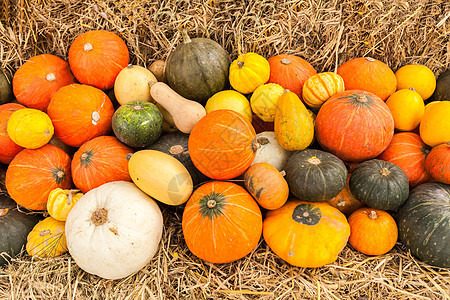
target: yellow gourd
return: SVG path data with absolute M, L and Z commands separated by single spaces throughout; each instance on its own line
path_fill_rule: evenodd
M 216 93 L 210 98 L 208 100 L 205 106 L 206 112 L 209 113 L 216 110 L 223 109 L 228 109 L 233 110 L 241 114 L 247 118 L 251 124 L 252 120 L 252 111 L 249 102 L 245 96 L 238 92 L 233 90 L 225 90 Z
M 450 140 L 450 101 L 435 101 L 432 105 L 428 104 L 426 109 L 421 121 L 419 129 L 421 140 L 422 138 L 423 142 L 431 147 L 444 143 Z
M 424 102 L 419 93 L 418 93 L 413 89 L 403 89 L 399 90 L 390 96 L 386 101 L 386 103 L 390 110 L 394 120 L 394 127 L 399 130 L 404 131 L 411 131 L 415 129 L 419 124 L 423 116 L 425 109 Z
M 296 94 L 287 90 L 284 94 L 280 96 L 278 100 L 277 109 L 275 117 L 274 128 L 276 139 L 280 146 L 289 151 L 302 150 L 309 146 L 313 140 L 314 136 L 314 121 L 313 114 L 308 111 L 305 106 Z
M 395 74 L 397 81 L 397 90 L 413 88 L 419 93 L 423 100 L 427 100 L 433 93 L 436 87 L 436 81 L 434 73 L 427 67 L 423 65 L 405 65 L 397 70 Z
M 274 122 L 276 112 L 277 108 L 277 102 L 279 97 L 284 93 L 284 89 L 279 85 L 275 83 L 270 83 L 259 86 L 254 92 L 251 97 L 250 102 L 253 111 L 259 118 L 265 122 Z
M 67 251 L 67 247 L 65 233 L 65 222 L 59 221 L 51 217 L 47 217 L 47 218 L 39 222 L 28 235 L 27 238 L 26 251 L 31 256 L 36 256 L 40 258 L 50 258 L 60 256 Z
M 68 214 L 77 201 L 85 194 L 76 189 L 66 190 L 60 188 L 56 188 L 49 193 L 47 204 L 47 209 L 50 215 L 55 219 L 59 221 L 66 221 Z
M 262 56 L 256 53 L 250 52 L 248 53 L 239 55 L 239 57 L 235 60 L 234 60 L 230 66 L 229 73 L 229 78 L 231 86 L 236 90 L 241 93 L 246 94 L 251 93 L 259 86 L 265 83 L 269 80 L 270 74 L 270 66 L 268 61 Z
M 22 147 L 30 149 L 36 149 L 41 147 L 48 143 L 54 134 L 54 128 L 51 119 L 46 113 L 36 109 L 28 108 L 16 110 L 9 118 L 7 126 L 7 133 L 13 142 Z

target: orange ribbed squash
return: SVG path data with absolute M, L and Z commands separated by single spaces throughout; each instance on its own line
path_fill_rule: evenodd
M 312 76 L 307 79 L 304 85 L 302 92 L 303 100 L 309 107 L 314 108 L 320 108 L 324 102 L 337 93 L 341 92 L 345 90 L 344 81 L 341 76 L 335 73 L 331 72 L 324 72 Z

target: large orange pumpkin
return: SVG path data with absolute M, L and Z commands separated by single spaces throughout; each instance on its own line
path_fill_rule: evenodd
M 283 88 L 295 93 L 302 100 L 302 91 L 303 85 L 308 78 L 317 73 L 313 66 L 305 60 L 295 55 L 282 54 L 271 57 L 268 61 L 270 65 L 270 72 L 269 83 L 276 83 L 283 87 Z
M 393 71 L 384 63 L 378 60 L 368 57 L 361 57 L 359 58 L 355 58 L 348 61 L 341 65 L 337 70 L 337 74 L 341 76 L 344 80 L 346 90 L 362 90 L 373 93 L 379 97 L 384 101 L 392 94 L 396 91 L 397 85 L 397 80 Z
M 5 185 L 10 196 L 20 205 L 32 210 L 44 210 L 50 193 L 54 189 L 59 187 L 63 189 L 69 189 L 72 185 L 70 167 L 71 162 L 69 155 L 59 148 L 49 144 L 37 149 L 25 149 L 16 155 L 9 165 L 6 174 Z
M 16 154 L 20 152 L 23 148 L 12 141 L 7 132 L 7 124 L 10 117 L 14 112 L 20 109 L 25 108 L 23 105 L 15 103 L 7 103 L 0 106 L 0 163 L 9 164 Z
M 132 181 L 128 170 L 128 164 L 127 155 L 133 153 L 133 150 L 119 141 L 116 137 L 110 136 L 99 136 L 83 144 L 73 156 L 71 169 L 73 181 L 76 187 L 84 193 L 105 183 L 115 181 Z
M 217 110 L 211 112 L 197 122 L 190 134 L 188 142 L 189 153 L 193 162 L 197 169 L 205 175 L 213 179 L 230 179 L 241 175 L 251 164 L 255 157 L 258 146 L 256 139 L 256 134 L 254 129 L 246 117 L 232 110 Z
M 315 131 L 318 142 L 328 151 L 334 154 L 344 161 L 358 162 L 377 157 L 380 154 L 387 148 L 394 134 L 394 121 L 387 105 L 378 97 L 371 93 L 359 90 L 349 90 L 337 94 L 332 97 L 323 104 L 317 115 Z
M 209 262 L 216 263 L 228 263 L 239 259 L 250 253 L 257 245 L 260 239 L 262 231 L 262 216 L 258 205 L 252 197 L 245 189 L 238 185 L 228 182 L 215 181 L 206 183 L 201 186 L 192 194 L 185 207 L 182 219 L 182 227 L 185 240 L 188 247 L 191 252 L 198 257 Z
M 22 65 L 15 73 L 13 79 L 13 92 L 18 102 L 28 107 L 46 111 L 48 105 L 53 94 L 58 91 L 61 87 L 74 83 L 75 79 L 71 72 L 68 63 L 62 59 L 56 56 L 48 54 L 41 54 L 31 58 Z
M 431 148 L 425 144 L 417 134 L 410 132 L 395 133 L 388 147 L 378 158 L 395 164 L 403 170 L 409 179 L 409 183 L 412 188 L 426 182 L 430 182 L 432 177 L 426 172 L 425 165 L 425 160 Z
M 128 65 L 129 61 L 129 52 L 125 43 L 119 36 L 114 33 L 102 30 L 95 30 L 81 34 L 74 40 L 69 49 L 69 63 L 74 75 L 80 83 L 87 84 L 105 90 L 113 87 L 116 78 L 120 71 Z
M 450 184 L 450 141 L 447 142 L 434 147 L 432 149 L 426 158 L 425 165 L 427 171 L 436 181 L 441 182 L 446 184 Z
M 48 114 L 52 121 L 55 129 L 55 134 L 61 141 L 71 146 L 78 147 L 90 139 L 109 132 L 111 128 L 111 122 L 114 111 L 113 105 L 111 101 L 105 93 L 99 89 L 87 85 L 73 84 L 62 88 L 53 96 L 48 107 Z

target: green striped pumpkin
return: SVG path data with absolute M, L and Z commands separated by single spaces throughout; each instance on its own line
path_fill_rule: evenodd
M 163 123 L 163 116 L 156 106 L 152 103 L 138 100 L 126 103 L 118 108 L 115 112 L 112 119 L 112 128 L 116 137 L 125 144 L 131 147 L 138 148 L 147 147 L 156 141 L 161 135 Z

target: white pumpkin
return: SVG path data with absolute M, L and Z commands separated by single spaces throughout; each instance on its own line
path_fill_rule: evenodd
M 104 184 L 88 192 L 80 198 L 69 213 L 65 227 L 68 250 L 79 267 L 89 273 L 108 279 L 118 279 L 126 277 L 140 270 L 151 260 L 156 253 L 162 236 L 163 222 L 162 214 L 156 202 L 131 182 L 117 181 Z
M 131 64 L 126 67 L 120 71 L 116 78 L 114 86 L 114 92 L 117 102 L 122 105 L 128 102 L 137 100 L 150 102 L 154 103 L 150 94 L 150 90 L 148 86 L 149 81 L 157 82 L 157 80 L 153 73 L 149 70 L 143 67 Z
M 257 150 L 255 158 L 252 164 L 264 162 L 273 165 L 278 171 L 282 171 L 285 164 L 288 158 L 293 152 L 286 150 L 279 145 L 276 139 L 274 131 L 265 131 L 257 134 L 257 140 L 261 147 Z

